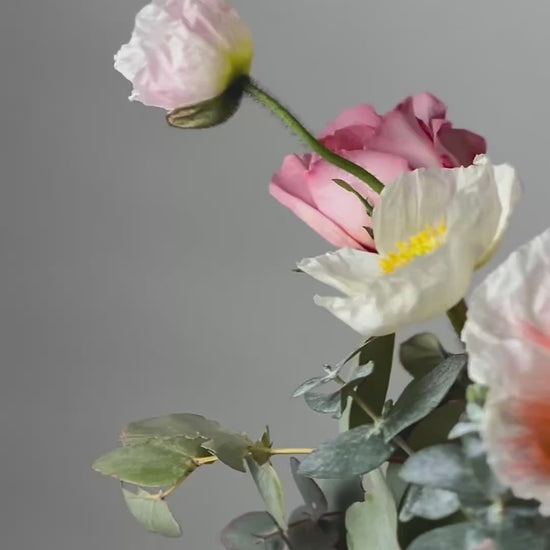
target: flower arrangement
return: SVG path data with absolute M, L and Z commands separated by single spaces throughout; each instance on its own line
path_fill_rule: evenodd
M 115 68 L 134 84 L 131 99 L 166 110 L 168 124 L 178 128 L 204 128 L 219 125 L 235 114 L 243 97 L 251 97 L 276 115 L 311 151 L 286 157 L 269 185 L 272 196 L 338 249 L 297 263 L 296 269 L 337 290 L 338 296 L 315 297 L 315 302 L 361 335 L 363 343 L 336 365 L 325 365 L 321 374 L 297 385 L 294 396 L 318 413 L 339 418 L 340 434 L 312 449 L 274 447 L 269 430 L 257 438 L 224 429 L 218 422 L 187 412 L 133 422 L 122 431 L 121 445 L 95 462 L 92 468 L 121 482 L 123 496 L 131 514 L 148 530 L 172 538 L 182 534 L 167 502 L 195 470 L 217 462 L 252 476 L 266 508 L 237 517 L 221 531 L 222 544 L 229 550 L 321 550 L 550 549 L 550 229 L 516 250 L 474 290 L 465 304 L 473 273 L 492 260 L 522 191 L 514 167 L 490 162 L 483 137 L 451 125 L 443 102 L 427 93 L 409 97 L 388 113 L 380 116 L 371 105 L 360 105 L 345 111 L 316 137 L 250 76 L 254 46 L 249 29 L 226 0 L 154 0 L 138 13 L 132 38 L 115 57 Z M 394 402 L 386 393 L 394 362 L 395 333 L 403 327 L 446 314 L 464 350 L 456 355 L 445 350 L 435 335 L 421 332 L 403 343 L 398 350 L 399 362 L 413 378 Z M 287 514 L 282 485 L 270 459 L 279 455 L 289 455 L 292 475 L 305 503 Z M 337 505 L 322 482 L 331 478 L 330 491 L 338 493 Z

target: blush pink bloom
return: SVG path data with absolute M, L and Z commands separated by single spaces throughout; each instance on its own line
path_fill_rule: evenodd
M 385 184 L 392 182 L 400 173 L 418 168 L 448 168 L 471 165 L 477 154 L 485 153 L 487 147 L 483 138 L 466 130 L 454 129 L 446 117 L 446 106 L 432 94 L 424 93 L 406 99 L 386 115 L 380 117 L 371 105 L 360 105 L 345 111 L 320 134 L 319 138 L 326 147 L 368 170 Z M 380 198 L 361 181 L 312 154 L 301 155 L 289 155 L 284 159 L 282 167 L 273 177 L 270 188 L 271 195 L 289 209 L 334 246 L 355 248 L 361 250 L 374 250 L 376 246 L 364 227 L 372 227 L 372 222 L 358 199 L 334 183 L 333 179 L 344 179 L 375 206 Z
M 488 386 L 489 390 L 482 425 L 482 437 L 487 448 L 489 462 L 502 483 L 511 488 L 517 497 L 540 500 L 542 514 L 550 516 L 550 228 L 516 251 L 475 290 L 470 300 L 468 318 L 462 336 L 469 354 L 469 375 L 475 382 Z
M 115 57 L 115 68 L 133 83 L 134 88 L 130 99 L 169 110 L 194 105 L 221 95 L 238 76 L 248 75 L 253 55 L 253 42 L 248 28 L 235 11 L 225 0 L 154 0 L 137 14 L 135 27 L 130 42 L 122 47 Z

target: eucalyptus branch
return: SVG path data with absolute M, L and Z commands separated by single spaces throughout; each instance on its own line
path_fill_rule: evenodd
M 346 390 L 347 395 L 351 397 L 355 402 L 371 419 L 375 425 L 380 425 L 384 422 L 381 417 L 375 413 L 372 409 L 361 397 L 355 390 Z M 397 435 L 391 440 L 409 456 L 414 455 L 414 451 L 401 436 Z M 345 380 L 338 375 L 334 379 L 336 383 L 342 387 L 346 385 Z

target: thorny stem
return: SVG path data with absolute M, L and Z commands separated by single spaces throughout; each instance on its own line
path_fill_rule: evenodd
M 355 390 L 348 390 L 347 393 L 355 402 L 371 419 L 375 425 L 379 424 L 383 421 L 362 398 Z M 395 436 L 392 441 L 408 455 L 411 456 L 414 452 L 414 451 L 401 436 Z M 336 383 L 343 387 L 346 383 L 338 374 L 335 378 Z

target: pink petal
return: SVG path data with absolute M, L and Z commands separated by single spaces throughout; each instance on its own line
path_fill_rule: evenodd
M 432 119 L 436 119 L 438 118 L 445 119 L 446 115 L 446 105 L 440 100 L 432 94 L 425 92 L 410 97 L 397 106 L 397 108 L 407 113 L 411 114 L 422 121 L 426 126 L 430 127 Z
M 399 107 L 385 115 L 375 135 L 370 142 L 371 147 L 379 151 L 393 154 L 405 158 L 413 169 L 422 167 L 431 168 L 441 167 L 440 156 L 436 151 L 432 141 L 425 130 L 409 108 L 403 108 Z
M 347 182 L 374 206 L 379 202 L 379 196 L 364 183 L 346 172 L 322 160 L 315 162 L 306 175 L 306 181 L 315 204 L 320 211 L 341 227 L 357 241 L 371 247 L 371 240 L 363 227 L 372 227 L 372 220 L 367 214 L 364 207 L 356 197 L 333 182 L 334 179 L 341 179 Z M 384 183 L 389 183 L 400 174 L 409 169 L 408 165 L 405 159 L 391 155 L 374 151 L 353 151 L 341 154 L 348 159 L 368 170 Z
M 435 133 L 436 146 L 441 152 L 446 153 L 455 160 L 455 166 L 467 166 L 473 163 L 474 158 L 479 154 L 486 154 L 486 142 L 483 137 L 464 129 L 454 129 L 450 125 L 443 125 L 441 129 Z
M 322 237 L 334 246 L 338 248 L 352 248 L 362 250 L 374 249 L 374 243 L 367 233 L 363 237 L 363 243 L 359 242 L 354 239 L 335 223 L 313 207 L 287 192 L 282 188 L 271 182 L 270 189 L 270 194 L 279 202 L 291 210 L 294 214 L 308 225 Z
M 344 111 L 331 123 L 326 126 L 319 136 L 320 140 L 334 133 L 338 130 L 352 126 L 368 126 L 375 128 L 379 125 L 381 118 L 376 112 L 374 108 L 370 105 L 365 104 L 361 104 Z
M 279 188 L 288 194 L 313 207 L 316 206 L 306 182 L 306 174 L 309 168 L 309 154 L 302 157 L 292 154 L 285 157 L 281 168 L 272 178 L 271 185 Z

